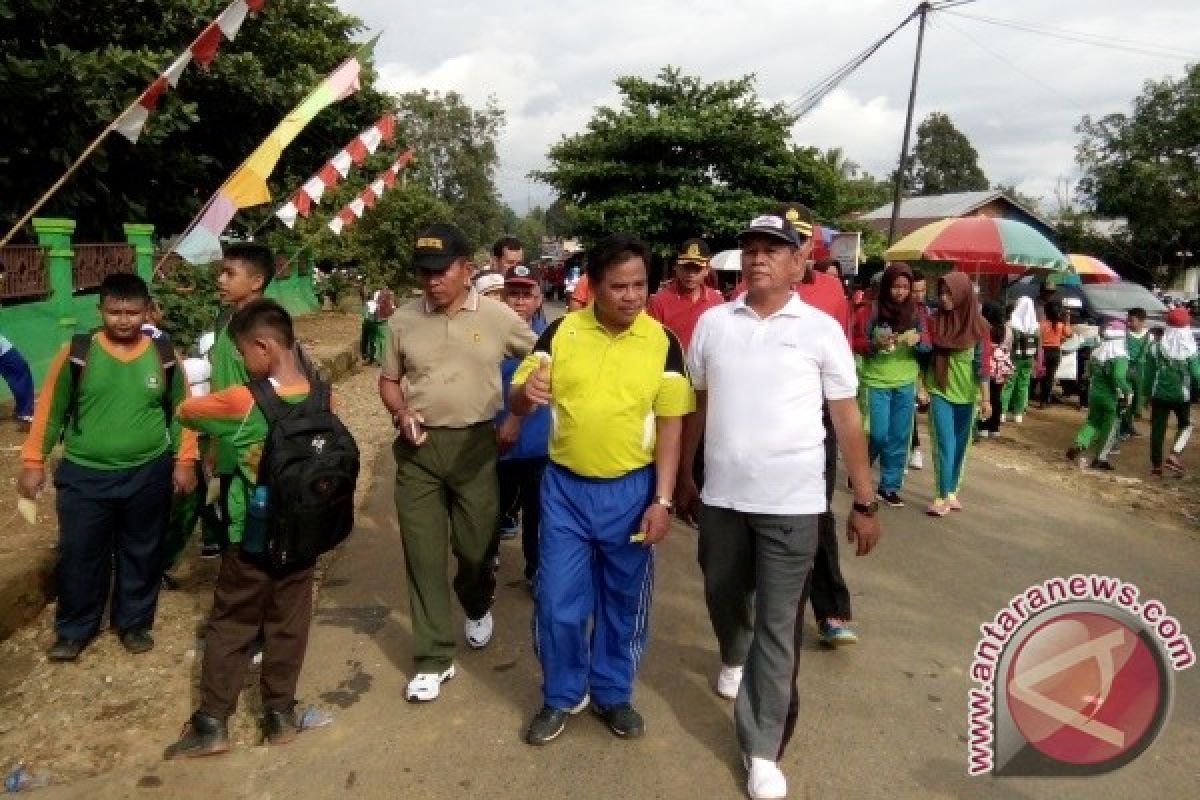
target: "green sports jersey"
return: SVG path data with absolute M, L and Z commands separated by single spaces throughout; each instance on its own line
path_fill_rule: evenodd
M 1129 358 L 1120 356 L 1102 361 L 1093 356 L 1088 366 L 1089 384 L 1089 395 L 1091 401 L 1101 405 L 1115 407 L 1120 397 L 1132 396 L 1133 388 L 1128 378 L 1133 368 Z
M 967 348 L 952 352 L 948 357 L 946 383 L 945 388 L 937 386 L 932 362 L 923 379 L 928 394 L 940 396 L 950 402 L 960 404 L 972 404 L 977 401 L 980 384 L 985 379 L 982 364 L 983 346 L 980 342 L 973 348 Z
M 1191 401 L 1194 386 L 1200 385 L 1200 356 L 1193 355 L 1186 359 L 1173 359 L 1168 357 L 1159 344 L 1153 344 L 1148 352 L 1145 368 L 1146 372 L 1145 380 L 1149 390 L 1149 394 L 1153 399 L 1173 403 L 1185 403 Z
M 209 353 L 211 369 L 210 388 L 215 393 L 231 387 L 246 384 L 249 379 L 244 362 L 231 337 L 226 323 L 216 334 L 214 343 Z M 220 438 L 216 440 L 216 459 L 215 466 L 218 474 L 232 474 L 237 464 L 237 452 L 225 439 Z
M 77 420 L 68 420 L 72 380 L 68 346 L 64 346 L 53 360 L 45 379 L 31 431 L 21 458 L 27 465 L 40 467 L 63 435 L 63 458 L 81 466 L 103 470 L 131 469 L 148 463 L 172 448 L 180 461 L 195 461 L 195 435 L 184 435 L 176 418 L 168 431 L 162 398 L 168 392 L 173 407 L 188 397 L 187 381 L 181 369 L 175 369 L 171 387 L 166 387 L 162 363 L 152 341 L 145 336 L 137 348 L 127 353 L 115 347 L 103 333 L 94 334 L 78 386 Z
M 256 485 L 259 464 L 269 428 L 265 417 L 254 401 L 252 393 L 246 385 L 239 385 L 202 397 L 191 398 L 179 408 L 179 416 L 183 424 L 188 428 L 213 437 L 228 444 L 235 458 L 230 472 L 233 478 L 228 497 L 229 525 L 228 534 L 230 542 L 241 543 L 249 495 Z M 289 403 L 300 402 L 307 397 L 309 388 L 306 384 L 298 386 L 281 386 L 276 388 L 281 399 Z

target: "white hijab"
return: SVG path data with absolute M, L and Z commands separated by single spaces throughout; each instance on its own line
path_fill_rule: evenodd
M 1103 343 L 1093 351 L 1091 358 L 1101 364 L 1120 357 L 1128 358 L 1126 346 L 1125 332 L 1124 328 L 1116 329 L 1105 329 Z
M 1013 330 L 1026 334 L 1037 334 L 1039 330 L 1039 323 L 1032 298 L 1025 296 L 1018 297 L 1011 319 L 1010 324 Z
M 1195 340 L 1189 328 L 1167 327 L 1164 333 L 1161 345 L 1162 352 L 1168 359 L 1184 361 L 1197 354 L 1197 348 Z

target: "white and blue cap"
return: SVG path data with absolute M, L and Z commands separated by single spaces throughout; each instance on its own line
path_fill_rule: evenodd
M 796 230 L 787 218 L 779 214 L 768 214 L 755 217 L 737 236 L 739 242 L 750 236 L 765 236 L 781 240 L 794 247 L 799 247 L 803 244 Z

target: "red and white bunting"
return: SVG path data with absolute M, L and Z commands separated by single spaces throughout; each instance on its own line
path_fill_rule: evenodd
M 134 102 L 130 104 L 114 122 L 111 128 L 136 143 L 151 111 L 155 109 L 159 99 L 168 86 L 176 88 L 184 69 L 194 60 L 203 67 L 207 67 L 216 56 L 222 35 L 231 42 L 236 37 L 247 16 L 260 10 L 268 0 L 233 0 L 215 20 L 205 27 L 187 49 L 176 58 Z
M 394 185 L 400 171 L 406 167 L 413 157 L 413 151 L 409 149 L 400 154 L 394 163 L 382 173 L 353 200 L 344 207 L 327 223 L 335 235 L 340 235 L 343 230 L 357 219 L 362 217 L 368 209 L 373 208 L 386 190 Z
M 307 217 L 313 207 L 319 203 L 325 191 L 335 186 L 348 175 L 353 166 L 361 163 L 368 154 L 373 154 L 382 144 L 391 140 L 395 133 L 395 117 L 390 113 L 384 115 L 372 126 L 359 134 L 332 158 L 294 193 L 289 202 L 276 211 L 276 216 L 291 229 L 299 216 Z

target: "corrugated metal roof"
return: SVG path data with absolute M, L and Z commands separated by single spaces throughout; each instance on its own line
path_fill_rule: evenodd
M 1000 191 L 985 191 L 965 192 L 906 198 L 901 201 L 901 218 L 920 218 L 937 219 L 962 216 L 1002 195 Z M 859 219 L 865 220 L 878 219 L 890 220 L 892 212 L 892 203 L 883 206 L 860 215 Z

